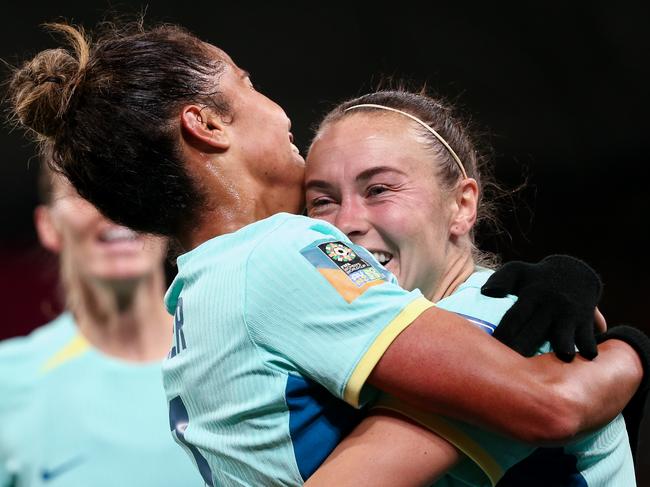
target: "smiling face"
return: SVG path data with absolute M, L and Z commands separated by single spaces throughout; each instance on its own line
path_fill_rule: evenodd
M 45 247 L 61 255 L 82 279 L 108 283 L 140 279 L 160 270 L 166 251 L 166 239 L 138 234 L 103 217 L 94 206 L 79 196 L 73 188 L 59 176 L 53 176 L 52 181 L 52 196 L 50 205 L 39 207 L 36 216 L 39 235 Z
M 347 234 L 352 241 L 365 247 L 396 276 L 400 284 L 407 289 L 419 288 L 425 296 L 432 296 L 437 288 L 440 278 L 449 265 L 451 230 L 455 201 L 450 192 L 442 189 L 435 175 L 435 156 L 416 138 L 414 123 L 394 114 L 352 114 L 329 124 L 318 135 L 308 154 L 306 169 L 306 202 L 309 216 L 330 222 Z

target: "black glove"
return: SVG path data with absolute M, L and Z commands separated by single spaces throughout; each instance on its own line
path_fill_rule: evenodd
M 593 359 L 597 354 L 594 323 L 594 311 L 601 294 L 602 285 L 599 277 L 593 269 L 579 259 L 564 255 L 551 255 L 536 264 L 515 261 L 507 263 L 495 272 L 481 288 L 482 294 L 492 297 L 504 297 L 508 294 L 518 295 L 518 300 L 503 317 L 493 336 L 522 355 L 531 357 L 544 342 L 549 341 L 559 359 L 569 362 L 574 358 L 576 345 L 584 358 Z
M 623 410 L 623 414 L 627 429 L 633 456 L 635 456 L 638 444 L 638 437 L 647 397 L 650 386 L 650 379 L 648 375 L 650 368 L 650 340 L 647 335 L 637 328 L 627 325 L 620 325 L 610 328 L 608 331 L 597 336 L 597 342 L 600 343 L 608 339 L 616 339 L 624 341 L 630 345 L 637 353 L 641 360 L 644 372 L 644 375 L 641 383 L 635 394 Z

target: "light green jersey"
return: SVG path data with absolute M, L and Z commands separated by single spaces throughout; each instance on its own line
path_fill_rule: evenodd
M 433 305 L 417 292 L 407 292 L 397 286 L 395 279 L 365 250 L 352 244 L 342 232 L 325 222 L 294 215 L 279 214 L 206 242 L 178 259 L 179 272 L 166 297 L 167 308 L 175 315 L 175 344 L 163 367 L 165 388 L 170 402 L 170 418 L 177 440 L 188 451 L 208 484 L 257 486 L 301 485 L 361 417 L 356 408 L 373 396 L 372 389 L 363 385 L 373 368 L 393 339 L 423 311 Z
M 111 358 L 94 349 L 79 333 L 71 315 L 65 313 L 56 320 L 38 329 L 28 336 L 7 340 L 0 344 L 0 487 L 35 487 L 179 487 L 204 485 L 188 458 L 175 444 L 170 435 L 165 397 L 162 386 L 160 363 L 136 364 Z

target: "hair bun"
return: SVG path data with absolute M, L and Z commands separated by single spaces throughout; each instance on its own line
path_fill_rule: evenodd
M 46 24 L 47 28 L 63 34 L 74 50 L 74 54 L 62 48 L 41 51 L 32 59 L 26 62 L 13 73 L 9 88 L 9 96 L 15 117 L 24 127 L 33 131 L 40 137 L 53 138 L 62 131 L 64 122 L 63 118 L 89 57 L 89 46 L 82 31 L 63 24 Z

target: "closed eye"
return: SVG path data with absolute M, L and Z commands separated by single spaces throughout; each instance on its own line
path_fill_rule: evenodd
M 307 210 L 309 215 L 319 214 L 328 211 L 336 202 L 332 198 L 326 197 L 318 197 L 307 201 Z
M 367 196 L 377 196 L 390 190 L 390 188 L 384 185 L 373 185 L 368 188 L 366 192 Z
M 330 198 L 323 197 L 315 199 L 310 203 L 310 206 L 314 207 L 325 206 L 325 205 L 334 203 L 334 201 Z

